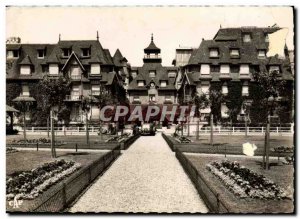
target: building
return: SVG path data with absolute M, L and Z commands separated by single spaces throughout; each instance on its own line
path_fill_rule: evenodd
M 290 100 L 286 103 L 287 107 L 286 114 L 282 116 L 282 121 L 289 122 L 287 114 L 291 113 L 291 107 L 293 76 L 290 67 L 290 61 L 288 57 L 287 48 L 285 48 L 285 57 L 282 59 L 277 56 L 269 57 L 267 55 L 269 43 L 269 35 L 281 29 L 277 27 L 257 28 L 259 27 L 242 27 L 240 28 L 221 28 L 211 40 L 205 40 L 203 39 L 198 49 L 193 52 L 186 67 L 185 65 L 184 73 L 178 93 L 180 102 L 192 101 L 194 96 L 204 94 L 208 95 L 212 90 L 216 90 L 223 94 L 225 99 L 219 107 L 219 112 L 213 112 L 221 120 L 226 121 L 230 120 L 236 121 L 245 118 L 244 103 L 249 100 L 253 102 L 250 112 L 250 117 L 253 122 L 263 121 L 265 115 L 259 113 L 265 110 L 257 103 L 257 87 L 254 82 L 252 73 L 255 71 L 271 71 L 276 70 L 280 72 L 283 80 L 287 81 L 288 92 L 284 94 L 287 96 L 284 100 Z M 203 119 L 211 113 L 211 108 L 202 110 Z M 233 115 L 229 116 L 231 111 Z
M 103 48 L 99 41 L 98 33 L 97 40 L 77 40 L 73 41 L 65 40 L 59 40 L 57 44 L 31 44 L 11 43 L 7 44 L 6 75 L 7 89 L 6 96 L 8 104 L 11 104 L 13 99 L 19 96 L 35 96 L 39 93 L 34 93 L 32 88 L 41 80 L 46 76 L 52 79 L 55 79 L 61 76 L 71 81 L 70 93 L 65 98 L 65 105 L 70 111 L 70 123 L 83 123 L 84 116 L 81 110 L 81 102 L 83 96 L 92 96 L 97 97 L 102 92 L 112 96 L 112 97 L 124 102 L 125 96 L 122 79 L 126 65 L 127 60 L 121 54 L 118 49 L 113 58 L 108 49 Z M 99 108 L 97 103 L 93 103 L 90 110 L 89 114 L 90 120 L 99 120 Z M 30 115 L 26 118 L 30 120 Z M 38 112 L 33 110 L 32 112 Z
M 129 85 L 127 90 L 129 95 L 129 101 L 131 105 L 144 105 L 155 104 L 159 105 L 168 104 L 170 105 L 178 103 L 177 96 L 177 91 L 175 87 L 175 82 L 178 71 L 178 67 L 174 66 L 162 66 L 161 50 L 155 45 L 152 34 L 150 45 L 144 50 L 143 66 L 139 67 L 131 66 L 131 74 L 132 80 Z

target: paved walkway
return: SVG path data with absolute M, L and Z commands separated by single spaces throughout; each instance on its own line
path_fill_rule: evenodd
M 208 210 L 204 203 L 200 198 L 192 183 L 182 168 L 175 155 L 169 148 L 159 132 L 153 137 L 147 136 L 139 138 L 129 149 L 125 151 L 105 173 L 95 181 L 93 185 L 89 188 L 69 210 L 72 212 L 201 212 L 206 213 Z

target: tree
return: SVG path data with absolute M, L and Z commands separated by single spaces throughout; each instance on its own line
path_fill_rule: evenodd
M 200 94 L 202 95 L 197 94 L 196 97 L 195 95 L 193 101 L 196 108 L 195 109 L 195 117 L 197 117 L 199 118 L 197 122 L 197 128 L 196 132 L 197 136 L 196 137 L 198 141 L 199 137 L 199 121 L 201 117 L 201 110 L 207 108 L 209 105 L 209 100 L 205 94 Z
M 285 81 L 281 80 L 280 76 L 281 76 L 279 72 L 275 70 L 270 72 L 265 70 L 264 71 L 258 72 L 254 72 L 253 75 L 254 80 L 256 81 L 258 85 L 263 91 L 260 101 L 260 104 L 263 106 L 267 109 L 268 116 L 266 122 L 265 143 L 263 161 L 263 166 L 267 169 L 269 169 L 269 159 L 270 141 L 269 143 L 270 135 L 269 131 L 270 127 L 270 119 L 273 114 L 273 110 L 275 109 L 278 102 L 278 98 L 282 90 L 284 89 L 285 85 Z
M 217 90 L 210 90 L 209 97 L 209 103 L 211 110 L 212 115 L 213 113 L 214 118 L 213 118 L 215 123 L 219 122 L 221 119 L 221 110 L 220 112 L 221 105 L 224 101 L 224 97 L 221 91 Z
M 59 114 L 64 106 L 64 103 L 65 97 L 70 91 L 70 83 L 68 80 L 61 76 L 57 78 L 50 78 L 46 75 L 38 84 L 36 88 L 39 92 L 37 93 L 39 93 L 36 97 L 37 103 L 37 107 L 39 108 L 50 116 L 52 127 L 53 125 L 54 107 L 57 107 L 57 111 L 58 117 L 62 118 Z M 54 133 L 52 129 L 51 139 L 52 141 L 51 147 L 52 157 L 56 157 Z

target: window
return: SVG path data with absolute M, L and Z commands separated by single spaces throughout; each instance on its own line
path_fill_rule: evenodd
M 219 57 L 219 50 L 217 49 L 211 49 L 209 50 L 210 54 L 211 59 L 212 58 Z
M 20 74 L 23 75 L 30 75 L 31 73 L 31 69 L 29 65 L 22 65 L 20 69 Z
M 228 65 L 221 65 L 220 73 L 223 74 L 229 74 L 230 70 L 230 66 Z
M 91 87 L 91 91 L 92 95 L 100 95 L 100 86 L 98 85 L 92 85 Z
M 280 71 L 280 67 L 276 65 L 272 66 L 271 67 L 270 65 L 269 70 L 270 73 L 276 71 L 279 73 Z
M 248 96 L 249 94 L 249 88 L 248 83 L 244 83 L 242 87 L 242 96 Z
M 137 76 L 137 72 L 136 71 L 132 71 L 131 74 L 132 78 L 135 78 Z
M 149 77 L 154 78 L 155 77 L 156 73 L 155 71 L 149 71 Z
M 269 42 L 269 35 L 267 34 L 265 34 L 265 42 Z
M 29 86 L 27 85 L 22 85 L 22 94 L 20 95 L 25 96 L 30 96 L 29 90 Z
M 95 75 L 99 75 L 101 71 L 100 64 L 91 64 L 91 70 L 90 74 Z
M 79 99 L 80 93 L 80 91 L 79 86 L 73 86 L 72 89 L 72 99 L 77 99 L 75 100 Z
M 149 97 L 149 101 L 152 102 L 156 101 L 155 96 L 154 94 L 150 94 Z
M 266 56 L 266 50 L 258 50 L 258 58 L 265 58 Z
M 59 71 L 58 65 L 56 64 L 50 64 L 49 67 L 49 74 L 52 75 L 58 75 Z
M 137 102 L 141 101 L 140 100 L 139 96 L 134 96 L 133 99 L 133 101 Z
M 231 49 L 230 52 L 230 56 L 233 58 L 238 58 L 239 56 L 239 49 Z
M 175 78 L 176 76 L 176 72 L 170 71 L 168 73 L 168 77 L 171 78 Z
M 241 64 L 243 65 L 240 65 L 240 74 L 249 74 L 250 70 L 249 72 L 249 65 L 245 64 Z
M 250 33 L 247 33 L 243 34 L 243 42 L 251 42 L 251 34 Z
M 38 49 L 37 51 L 37 55 L 38 59 L 43 59 L 45 55 L 45 50 L 43 49 Z
M 223 95 L 227 95 L 228 93 L 228 87 L 226 83 L 225 82 L 222 86 L 222 93 Z
M 138 82 L 138 86 L 140 87 L 144 86 L 144 81 L 140 80 Z
M 209 75 L 210 73 L 210 65 L 206 64 L 201 64 L 200 73 L 204 75 Z
M 230 65 L 230 72 L 233 73 L 239 73 L 240 71 L 240 65 L 236 65 L 232 64 L 234 65 Z
M 65 49 L 62 49 L 63 53 L 62 56 L 65 57 L 69 57 L 71 53 L 71 49 L 67 48 L 63 48 Z
M 19 50 L 8 50 L 7 53 L 7 58 L 18 58 L 19 56 Z
M 171 101 L 171 97 L 172 96 L 169 95 L 165 96 L 165 101 L 169 101 L 170 102 Z
M 71 66 L 70 70 L 71 76 L 79 76 L 80 74 L 79 66 L 78 65 L 75 65 Z
M 90 57 L 91 52 L 90 48 L 82 48 L 82 57 Z
M 166 87 L 167 85 L 167 81 L 161 81 L 160 84 L 161 87 Z

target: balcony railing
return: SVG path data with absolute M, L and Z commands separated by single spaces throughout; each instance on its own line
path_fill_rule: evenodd
M 66 96 L 65 100 L 70 101 L 78 101 L 82 99 L 82 96 L 78 95 L 66 95 Z
M 160 58 L 162 57 L 158 54 L 159 55 L 144 55 L 144 58 L 148 59 L 146 58 L 155 59 Z
M 98 96 L 100 95 L 100 91 L 93 91 L 92 90 L 91 95 Z

